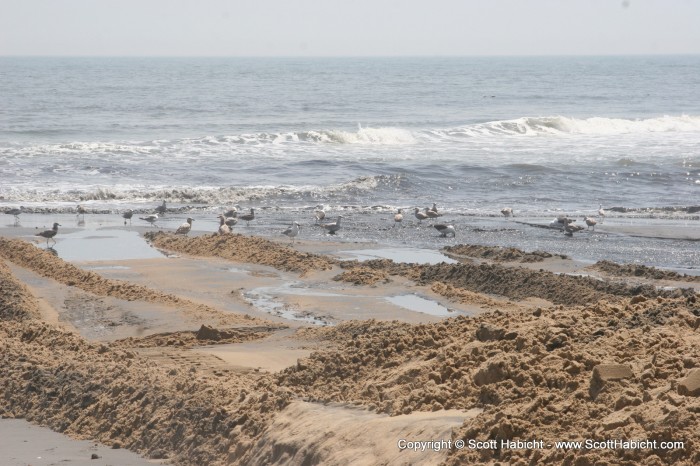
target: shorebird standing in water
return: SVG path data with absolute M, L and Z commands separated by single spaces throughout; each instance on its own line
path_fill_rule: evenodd
M 452 234 L 453 238 L 456 236 L 456 232 L 454 226 L 450 224 L 438 224 L 434 225 L 435 230 L 436 229 L 441 233 L 441 237 L 447 237 L 448 234 Z
M 417 207 L 416 206 L 414 214 L 421 224 L 422 224 L 422 220 L 427 219 L 428 217 L 428 215 L 420 211 L 421 210 Z
M 595 230 L 595 226 L 597 223 L 598 222 L 594 219 L 590 217 L 585 217 L 584 220 L 588 227 L 589 230 L 592 225 L 594 232 Z
M 23 211 L 23 207 L 21 206 L 18 208 L 11 208 L 5 211 L 5 214 L 12 215 L 13 215 L 15 219 L 15 223 L 19 223 L 19 216 Z
M 122 216 L 125 220 L 124 221 L 124 225 L 126 225 L 126 220 L 130 220 L 129 221 L 130 226 L 131 225 L 131 221 L 133 214 L 133 210 L 129 209 L 126 210 L 126 211 L 122 213 Z
M 249 214 L 242 215 L 237 218 L 241 218 L 239 219 L 246 221 L 247 225 L 248 226 L 249 226 L 249 222 L 255 219 L 254 209 L 252 207 Z
M 301 227 L 298 222 L 295 221 L 291 226 L 281 233 L 291 238 L 292 239 L 292 243 L 294 243 L 295 239 L 295 238 L 299 233 L 301 229 Z
M 394 216 L 394 228 L 397 224 L 401 224 L 403 219 L 402 209 L 398 209 L 397 215 L 396 213 Z
M 513 213 L 513 209 L 509 207 L 506 207 L 500 210 L 501 214 L 505 217 L 510 217 L 514 216 Z
M 189 217 L 186 220 L 186 222 L 180 225 L 175 232 L 175 234 L 179 234 L 188 235 L 188 234 L 191 230 L 193 219 Z
M 140 217 L 140 219 L 148 222 L 153 226 L 157 226 L 156 223 L 158 220 L 158 214 L 152 214 L 145 217 Z
M 326 215 L 322 205 L 320 205 L 316 207 L 318 208 L 314 211 L 315 220 L 317 224 L 320 221 L 324 220 Z
M 156 214 L 164 215 L 165 214 L 167 210 L 166 206 L 166 202 L 167 201 L 163 200 L 162 205 L 158 206 L 155 208 Z
M 440 215 L 439 213 L 428 208 L 426 208 L 425 207 L 424 212 L 427 217 L 427 218 L 434 219 L 439 217 Z
M 606 211 L 603 208 L 602 204 L 600 204 L 599 207 L 598 214 L 601 219 L 601 223 L 603 223 L 603 219 L 604 221 L 606 215 Z
M 332 234 L 333 235 L 340 229 L 341 225 L 341 220 L 344 216 L 338 216 L 336 222 L 321 224 L 321 227 L 325 229 L 326 230 L 328 234 Z
M 84 216 L 87 211 L 83 206 L 79 204 L 77 207 L 76 212 L 77 212 L 76 217 L 78 217 L 82 216 L 84 221 Z
M 61 226 L 59 223 L 54 223 L 52 229 L 48 230 L 35 234 L 35 236 L 37 236 L 42 237 L 47 239 L 47 246 L 48 248 L 49 240 L 52 240 L 55 245 L 56 241 L 52 238 L 56 235 L 58 231 L 58 227 Z

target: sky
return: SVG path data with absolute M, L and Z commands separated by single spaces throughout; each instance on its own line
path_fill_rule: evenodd
M 578 55 L 665 54 L 700 54 L 700 0 L 205 0 L 0 0 L 0 56 L 381 56 Z

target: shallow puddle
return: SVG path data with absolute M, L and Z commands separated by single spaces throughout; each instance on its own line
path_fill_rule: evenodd
M 452 265 L 459 262 L 437 251 L 428 249 L 412 248 L 383 248 L 381 249 L 371 249 L 342 251 L 337 254 L 345 256 L 350 256 L 349 260 L 356 259 L 360 261 L 379 259 L 390 259 L 397 263 L 406 263 L 427 264 L 432 265 L 444 262 Z
M 410 310 L 436 316 L 454 316 L 458 313 L 447 308 L 434 301 L 415 295 L 408 294 L 410 295 L 403 295 L 388 297 L 384 298 L 393 304 L 403 307 Z
M 135 231 L 115 230 L 86 230 L 58 236 L 57 243 L 52 247 L 59 257 L 68 261 L 86 261 L 119 260 L 164 258 L 163 254 L 151 246 Z

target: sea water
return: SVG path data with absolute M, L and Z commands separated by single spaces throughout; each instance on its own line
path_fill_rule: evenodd
M 31 212 L 69 212 L 79 201 L 95 212 L 111 213 L 130 208 L 146 212 L 165 199 L 171 205 L 215 213 L 234 204 L 282 213 L 274 220 L 281 224 L 320 204 L 332 215 L 345 212 L 358 224 L 368 223 L 360 235 L 365 240 L 392 223 L 393 211 L 402 207 L 408 224 L 414 208 L 434 203 L 464 230 L 471 224 L 478 239 L 482 219 L 500 219 L 500 208 L 511 207 L 517 218 L 540 224 L 558 215 L 596 215 L 600 204 L 609 212 L 605 222 L 659 219 L 693 230 L 699 227 L 700 183 L 700 56 L 636 56 L 632 57 L 321 58 L 0 58 L 0 210 L 21 205 Z M 543 233 L 513 224 L 490 226 L 506 232 L 480 241 L 516 245 Z M 679 242 L 681 258 L 670 265 L 700 266 L 694 246 Z M 659 249 L 677 251 L 679 246 L 660 243 Z M 401 243 L 410 243 L 411 235 L 403 231 Z M 351 218 L 341 231 L 352 230 Z

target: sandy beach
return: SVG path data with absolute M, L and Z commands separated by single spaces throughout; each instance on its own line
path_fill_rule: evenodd
M 130 451 L 142 457 L 132 460 L 189 465 L 261 464 L 649 464 L 697 464 L 700 460 L 698 417 L 700 410 L 700 277 L 649 267 L 600 262 L 592 265 L 542 251 L 457 244 L 438 250 L 388 248 L 374 244 L 266 238 L 248 234 L 179 236 L 159 231 L 90 227 L 82 230 L 82 241 L 60 240 L 53 249 L 33 240 L 31 228 L 4 229 L 0 242 L 0 356 L 3 368 L 0 383 L 0 417 L 25 420 L 59 433 L 60 448 L 37 455 L 52 459 L 90 457 L 89 450 L 66 453 L 75 440 L 89 441 L 108 451 Z M 14 436 L 25 435 L 26 424 L 1 425 Z M 617 446 L 606 442 L 644 440 L 649 443 Z M 396 260 L 371 257 L 378 251 Z M 578 446 L 556 444 L 564 441 L 584 442 Z

